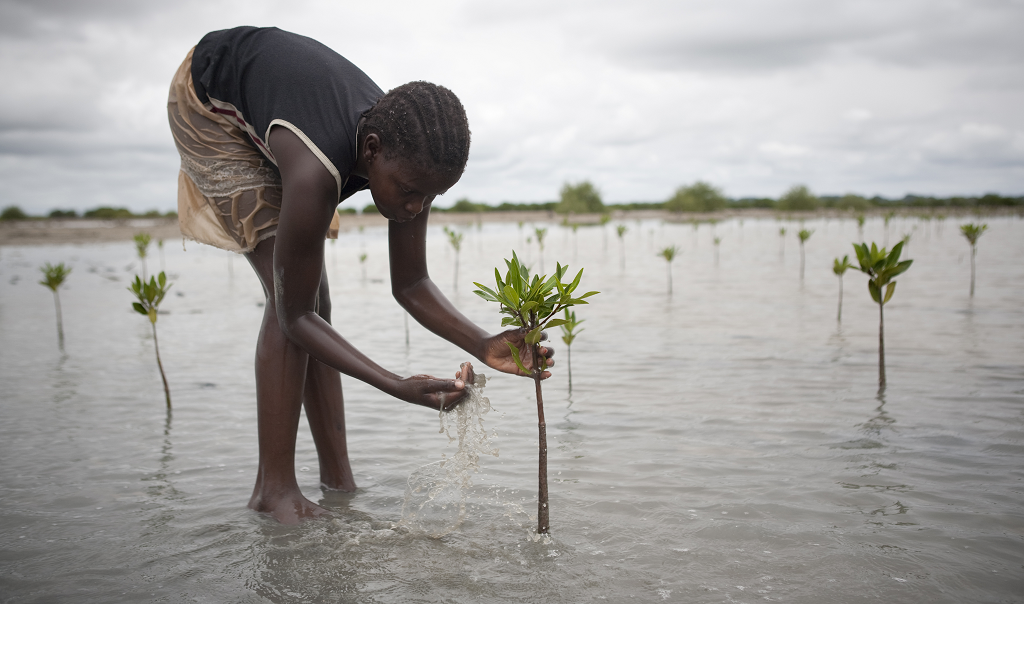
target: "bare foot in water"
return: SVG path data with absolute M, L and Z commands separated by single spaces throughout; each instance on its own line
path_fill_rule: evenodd
M 305 519 L 318 517 L 330 514 L 330 511 L 306 499 L 298 490 L 286 494 L 270 495 L 254 492 L 247 507 L 258 512 L 270 515 L 279 522 L 285 524 L 296 524 Z

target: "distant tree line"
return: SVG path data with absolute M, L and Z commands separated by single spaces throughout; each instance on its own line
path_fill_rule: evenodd
M 502 203 L 494 205 L 470 201 L 467 197 L 460 199 L 450 208 L 432 207 L 433 211 L 459 213 L 537 211 L 551 211 L 566 215 L 604 213 L 613 210 L 667 210 L 673 212 L 712 212 L 727 209 L 759 208 L 786 211 L 808 211 L 820 208 L 859 211 L 881 208 L 1011 207 L 1024 205 L 1024 196 L 1003 196 L 991 193 L 978 197 L 955 196 L 942 198 L 909 194 L 902 198 L 892 199 L 876 196 L 870 198 L 855 194 L 815 196 L 805 185 L 795 185 L 777 199 L 765 197 L 728 198 L 716 186 L 700 181 L 679 188 L 667 201 L 604 204 L 599 190 L 588 180 L 577 184 L 565 183 L 562 188 L 559 201 L 540 203 Z M 76 218 L 114 219 L 146 218 L 175 218 L 178 213 L 171 211 L 162 213 L 154 209 L 144 213 L 135 213 L 123 207 L 102 206 L 80 214 L 73 210 L 54 209 L 46 217 L 63 219 Z M 42 217 L 28 214 L 16 206 L 9 206 L 0 213 L 0 220 L 6 221 Z M 362 214 L 379 214 L 374 204 L 370 203 L 362 209 Z M 337 210 L 342 214 L 356 214 L 354 207 Z
M 161 218 L 177 218 L 177 212 L 171 211 L 162 213 L 156 210 L 151 210 L 144 213 L 135 213 L 126 208 L 103 206 L 80 213 L 74 210 L 54 209 L 47 215 L 32 215 L 25 212 L 18 206 L 9 206 L 0 213 L 0 219 L 5 221 L 34 218 L 72 219 L 77 218 L 114 219 Z

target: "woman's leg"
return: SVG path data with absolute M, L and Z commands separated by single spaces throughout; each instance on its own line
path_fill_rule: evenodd
M 308 355 L 288 340 L 279 327 L 274 301 L 273 280 L 273 254 L 276 238 L 272 237 L 261 242 L 246 256 L 260 278 L 266 295 L 266 307 L 258 341 L 255 361 L 258 419 L 259 466 L 257 479 L 249 507 L 257 511 L 267 513 L 283 523 L 295 523 L 304 518 L 322 515 L 329 512 L 305 498 L 297 485 L 294 466 L 297 428 L 307 368 Z
M 302 401 L 319 457 L 321 488 L 353 492 L 356 488 L 347 453 L 345 417 L 340 372 L 313 359 L 308 359 L 304 392 Z M 331 306 L 327 275 L 323 268 L 317 304 L 317 312 L 326 322 L 331 323 Z

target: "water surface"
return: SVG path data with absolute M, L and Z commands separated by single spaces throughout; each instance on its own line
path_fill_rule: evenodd
M 164 264 L 175 285 L 157 325 L 175 407 L 167 418 L 147 320 L 133 313 L 126 285 L 138 268 L 132 244 L 0 248 L 0 514 L 0 600 L 12 602 L 1015 602 L 1024 600 L 1024 520 L 1024 221 L 994 218 L 979 244 L 977 296 L 968 298 L 970 257 L 956 221 L 892 220 L 889 238 L 913 233 L 906 255 L 915 260 L 885 311 L 889 389 L 877 394 L 877 310 L 856 270 L 846 274 L 842 325 L 836 323 L 837 282 L 830 263 L 859 239 L 854 221 L 810 220 L 803 281 L 794 221 L 782 249 L 776 221 L 731 221 L 697 227 L 630 220 L 621 246 L 612 228 L 550 229 L 543 257 L 549 272 L 557 260 L 586 268 L 583 286 L 603 293 L 578 311 L 586 329 L 573 346 L 573 392 L 567 390 L 564 346 L 558 343 L 556 374 L 544 386 L 549 430 L 551 540 L 535 540 L 536 424 L 532 382 L 488 371 L 486 428 L 499 456 L 482 455 L 466 496 L 463 523 L 441 538 L 400 526 L 410 475 L 457 453 L 432 411 L 401 403 L 351 379 L 344 380 L 351 457 L 360 491 L 352 495 L 320 492 L 316 456 L 305 421 L 300 424 L 297 472 L 304 493 L 336 516 L 289 528 L 245 509 L 256 467 L 253 355 L 263 304 L 262 288 L 242 258 L 194 244 L 167 241 Z M 406 347 L 402 312 L 389 294 L 385 228 L 369 227 L 326 246 L 335 324 L 354 344 L 394 372 L 451 376 L 468 356 L 412 322 Z M 540 253 L 515 224 L 465 228 L 458 291 L 452 288 L 453 254 L 439 228 L 430 228 L 431 275 L 466 314 L 495 332 L 500 319 L 492 306 L 471 294 L 471 280 L 492 281 L 494 267 L 516 247 L 528 263 L 539 267 Z M 52 301 L 36 270 L 46 262 L 69 262 L 75 269 L 61 292 L 67 353 L 58 351 Z M 654 251 L 673 242 L 682 250 L 672 267 L 674 294 L 667 297 L 666 263 Z M 868 220 L 863 239 L 884 241 L 883 221 Z M 718 263 L 711 239 L 721 237 Z M 162 266 L 154 249 L 148 267 Z

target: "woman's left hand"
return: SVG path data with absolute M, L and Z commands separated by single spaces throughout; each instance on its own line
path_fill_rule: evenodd
M 522 376 L 523 372 L 516 364 L 508 342 L 518 349 L 521 363 L 529 370 L 533 371 L 533 358 L 530 344 L 524 340 L 528 330 L 524 328 L 513 330 L 507 330 L 485 340 L 481 359 L 490 367 L 503 372 Z M 545 367 L 550 367 L 554 365 L 552 358 L 554 350 L 541 344 L 539 348 L 539 354 L 546 360 Z M 551 373 L 546 370 L 541 374 L 541 380 L 550 377 Z M 541 341 L 547 340 L 547 333 L 541 333 Z

